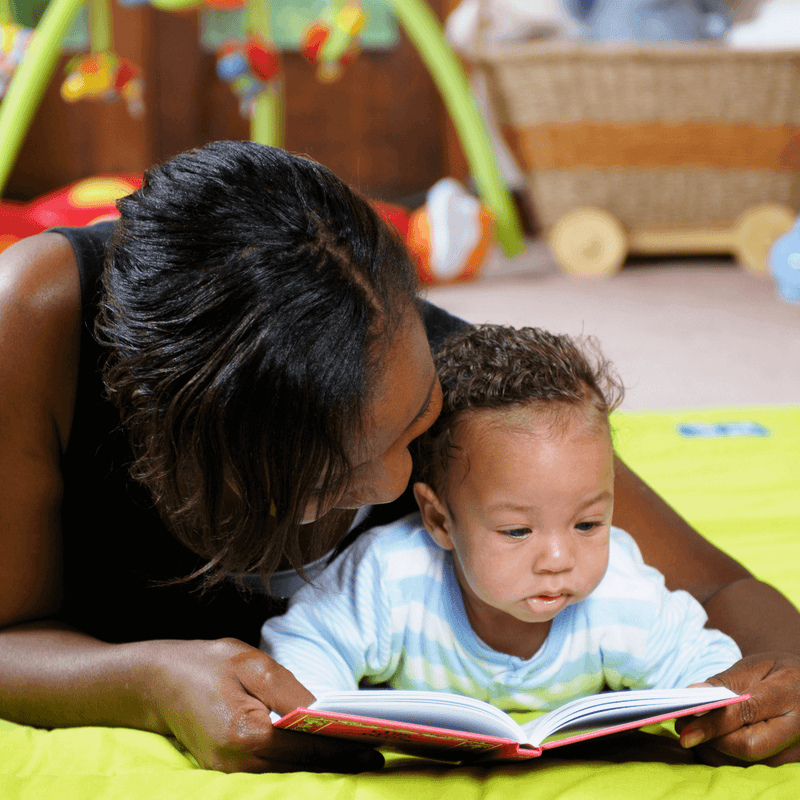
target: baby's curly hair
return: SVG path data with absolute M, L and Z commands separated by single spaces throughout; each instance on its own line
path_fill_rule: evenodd
M 562 418 L 560 412 L 581 407 L 595 410 L 600 418 L 607 421 L 610 413 L 622 402 L 624 387 L 594 337 L 573 338 L 532 327 L 517 328 L 488 324 L 475 326 L 448 337 L 434 357 L 443 391 L 443 410 L 433 426 L 416 441 L 417 478 L 437 489 L 454 453 L 453 434 L 466 415 L 476 411 L 529 407 L 551 414 L 555 424 Z

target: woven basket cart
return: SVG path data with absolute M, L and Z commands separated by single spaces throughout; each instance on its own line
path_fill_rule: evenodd
M 731 253 L 752 273 L 766 274 L 769 247 L 792 225 L 800 207 L 800 51 L 742 51 L 718 45 L 627 47 L 560 42 L 488 49 L 477 43 L 474 67 L 484 74 L 499 123 L 526 176 L 535 211 L 564 270 L 592 278 L 617 271 L 628 254 Z

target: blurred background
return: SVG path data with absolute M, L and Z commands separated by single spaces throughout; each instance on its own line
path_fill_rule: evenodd
M 144 115 L 132 120 L 123 103 L 65 103 L 59 96 L 64 69 L 75 52 L 64 52 L 26 138 L 3 195 L 10 199 L 28 200 L 81 178 L 106 173 L 136 173 L 179 152 L 218 139 L 250 138 L 249 122 L 240 114 L 234 92 L 217 76 L 215 50 L 204 43 L 204 13 L 196 10 L 172 13 L 147 5 L 127 8 L 114 0 L 113 31 L 116 52 L 140 66 L 145 80 Z M 285 147 L 292 151 L 308 154 L 372 197 L 395 200 L 423 193 L 440 178 L 453 172 L 449 160 L 460 157 L 449 145 L 447 115 L 434 83 L 412 44 L 386 8 L 383 14 L 389 18 L 379 44 L 366 46 L 337 82 L 321 83 L 305 57 L 295 49 L 281 52 L 285 79 Z M 41 0 L 17 0 L 12 9 L 15 19 L 28 26 L 37 21 L 44 9 Z M 432 0 L 431 8 L 442 22 L 452 9 L 453 0 Z M 307 20 L 313 19 L 314 9 L 308 4 Z
M 731 255 L 751 273 L 769 278 L 768 251 L 795 224 L 800 203 L 800 3 L 792 0 L 51 0 L 0 0 L 0 168 L 0 246 L 52 224 L 84 224 L 92 216 L 60 218 L 98 197 L 96 216 L 113 211 L 113 195 L 131 190 L 129 184 L 93 183 L 67 192 L 74 182 L 106 176 L 137 179 L 148 166 L 213 140 L 252 138 L 315 158 L 372 199 L 401 206 L 392 217 L 419 262 L 422 283 L 439 284 L 472 280 L 485 272 L 498 244 L 505 258 L 518 257 L 534 239 L 545 241 L 565 273 L 585 278 L 610 277 L 632 256 Z M 783 297 L 800 300 L 800 270 L 793 266 L 794 245 L 787 245 Z M 60 8 L 67 23 L 44 49 L 43 31 Z M 21 205 L 63 188 L 64 196 L 37 211 Z M 12 230 L 8 219 L 28 217 Z M 40 86 L 30 79 L 36 63 Z M 22 130 L 19 146 L 8 144 Z

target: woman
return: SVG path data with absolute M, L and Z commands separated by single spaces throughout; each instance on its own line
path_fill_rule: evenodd
M 463 323 L 415 299 L 413 269 L 401 245 L 365 201 L 318 164 L 249 142 L 222 142 L 182 155 L 149 172 L 141 190 L 120 202 L 121 223 L 88 230 L 49 232 L 9 247 L 0 260 L 0 442 L 0 717 L 44 726 L 107 725 L 136 727 L 176 736 L 204 766 L 230 771 L 364 769 L 381 762 L 375 753 L 271 730 L 268 710 L 284 713 L 312 698 L 287 672 L 251 646 L 273 602 L 265 593 L 242 594 L 229 576 L 297 569 L 328 552 L 350 527 L 358 507 L 376 505 L 370 521 L 403 513 L 390 503 L 403 492 L 412 469 L 407 447 L 437 416 L 441 399 L 428 346 Z M 615 523 L 632 532 L 648 561 L 663 571 L 672 588 L 686 588 L 705 604 L 713 625 L 730 633 L 750 656 L 730 670 L 724 682 L 755 697 L 743 706 L 744 722 L 767 721 L 713 742 L 718 751 L 747 759 L 794 760 L 800 671 L 800 616 L 785 599 L 705 541 L 620 463 Z M 708 737 L 741 728 L 742 720 L 717 712 L 691 724 Z

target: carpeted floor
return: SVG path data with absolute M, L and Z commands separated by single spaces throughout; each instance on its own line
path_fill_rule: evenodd
M 532 240 L 523 255 L 509 261 L 497 252 L 489 261 L 479 281 L 431 288 L 427 294 L 429 300 L 472 322 L 495 322 L 519 326 L 536 325 L 561 333 L 597 335 L 628 389 L 623 409 L 670 409 L 724 406 L 800 404 L 800 305 L 781 301 L 770 278 L 753 277 L 729 259 L 649 259 L 628 263 L 619 274 L 601 281 L 579 281 L 560 273 L 546 245 Z

